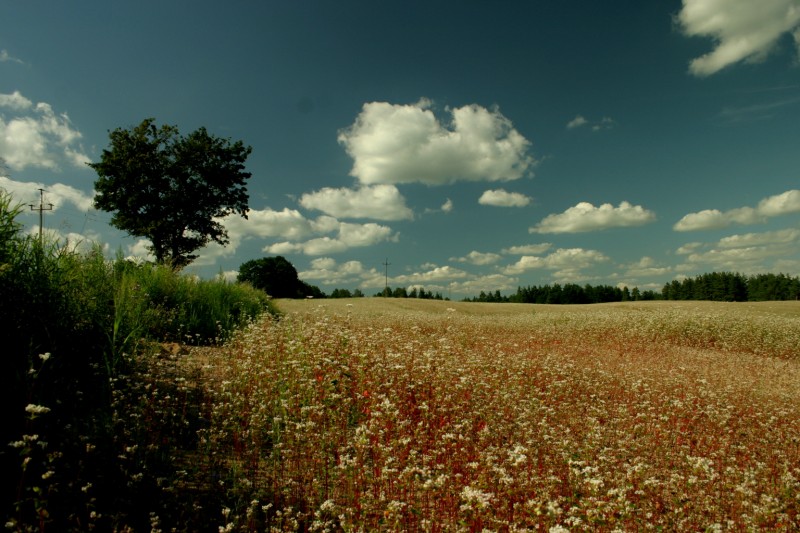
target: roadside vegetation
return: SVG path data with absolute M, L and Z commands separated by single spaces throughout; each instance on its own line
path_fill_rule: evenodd
M 174 492 L 184 449 L 192 449 L 202 420 L 197 409 L 202 391 L 173 370 L 176 361 L 185 354 L 186 345 L 219 345 L 236 330 L 271 308 L 266 294 L 245 284 L 198 280 L 177 274 L 170 268 L 148 264 L 137 265 L 121 257 L 109 262 L 100 249 L 78 254 L 74 246 L 44 241 L 23 233 L 15 219 L 20 210 L 10 195 L 0 190 L 0 334 L 4 363 L 0 379 L 4 418 L 0 433 L 0 461 L 3 522 L 7 530 L 30 531 L 105 530 L 131 528 L 138 530 L 153 528 L 160 511 L 183 496 Z

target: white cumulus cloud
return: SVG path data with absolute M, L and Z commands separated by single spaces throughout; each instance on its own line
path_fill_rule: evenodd
M 708 243 L 690 243 L 680 248 L 678 252 L 685 256 L 686 263 L 677 268 L 689 270 L 708 269 L 715 270 L 727 270 L 748 273 L 781 272 L 781 265 L 786 263 L 786 258 L 800 257 L 800 229 L 789 228 L 780 230 L 727 236 L 716 242 Z
M 303 242 L 293 242 L 285 241 L 266 246 L 263 251 L 276 254 L 295 253 L 300 253 L 313 256 L 340 253 L 352 248 L 371 246 L 384 241 L 396 239 L 396 235 L 393 234 L 391 228 L 373 223 L 361 224 L 353 224 L 340 221 L 336 236 L 332 237 L 326 236 L 314 238 Z
M 335 259 L 328 257 L 314 258 L 310 264 L 310 268 L 306 270 L 298 272 L 298 276 L 304 280 L 314 280 L 326 285 L 361 285 L 364 280 L 377 277 L 379 272 L 375 269 L 366 270 L 360 261 L 351 260 L 340 264 Z
M 716 45 L 712 51 L 692 60 L 689 69 L 691 73 L 697 76 L 707 76 L 713 74 L 726 67 L 741 61 L 756 62 L 763 60 L 773 49 L 783 35 L 792 33 L 800 51 L 800 2 L 796 0 L 683 0 L 683 6 L 676 19 L 687 36 L 711 37 Z
M 482 205 L 486 205 L 502 207 L 522 207 L 526 206 L 530 203 L 531 199 L 523 194 L 514 192 L 508 192 L 502 189 L 484 191 L 478 201 Z
M 327 187 L 315 192 L 303 194 L 300 200 L 300 204 L 307 209 L 315 209 L 338 218 L 366 218 L 388 221 L 413 219 L 413 212 L 406 205 L 403 197 L 394 185 L 383 184 L 372 186 L 364 186 L 357 189 Z
M 472 250 L 470 253 L 463 257 L 454 257 L 449 260 L 476 265 L 480 266 L 493 264 L 497 262 L 501 259 L 500 255 L 493 253 L 484 253 Z
M 21 170 L 28 167 L 58 170 L 65 163 L 77 167 L 84 167 L 89 160 L 79 143 L 82 135 L 72 124 L 66 113 L 56 114 L 50 105 L 42 102 L 35 104 L 16 90 L 10 94 L 0 94 L 0 155 L 12 169 Z
M 552 247 L 552 243 L 540 243 L 536 244 L 513 246 L 502 250 L 502 254 L 517 255 L 538 255 L 544 253 Z
M 688 214 L 681 218 L 672 228 L 676 231 L 691 231 L 717 229 L 725 228 L 733 224 L 740 224 L 745 225 L 765 222 L 770 217 L 800 212 L 800 190 L 790 190 L 783 193 L 762 199 L 756 207 L 745 206 L 725 211 L 710 209 Z
M 561 213 L 548 215 L 534 227 L 529 228 L 529 233 L 573 233 L 595 231 L 609 228 L 639 226 L 654 221 L 656 218 L 654 213 L 640 206 L 635 206 L 626 201 L 622 201 L 617 208 L 608 203 L 596 207 L 588 202 L 581 202 Z
M 354 124 L 339 133 L 338 141 L 354 161 L 350 174 L 365 185 L 382 184 L 420 183 L 431 185 L 439 185 L 463 181 L 508 181 L 518 179 L 526 175 L 536 162 L 528 153 L 530 144 L 497 109 L 492 110 L 476 105 L 447 109 L 451 116 L 450 124 L 442 124 L 434 114 L 429 100 L 423 99 L 415 104 L 401 105 L 379 102 L 365 103 Z
M 581 115 L 577 115 L 574 119 L 567 123 L 567 129 L 572 129 L 580 127 L 585 125 L 589 122 L 586 118 Z
M 10 192 L 17 203 L 26 204 L 33 203 L 37 205 L 41 199 L 39 189 L 44 189 L 44 202 L 53 204 L 53 212 L 69 203 L 81 211 L 87 211 L 92 208 L 93 198 L 93 192 L 90 194 L 68 185 L 60 183 L 50 184 L 45 184 L 41 182 L 26 182 L 16 181 L 0 175 L 0 188 Z
M 595 265 L 599 263 L 607 262 L 609 258 L 600 252 L 595 250 L 588 250 L 580 248 L 565 249 L 561 248 L 550 254 L 544 257 L 538 256 L 523 256 L 515 263 L 505 268 L 503 274 L 514 275 L 519 274 L 529 270 L 538 269 L 565 270 L 578 271 Z
M 402 275 L 391 278 L 392 283 L 401 285 L 408 284 L 421 284 L 435 282 L 440 282 L 469 277 L 468 273 L 462 270 L 448 266 L 443 266 L 439 267 L 435 267 L 430 270 L 422 272 L 416 272 L 409 275 Z

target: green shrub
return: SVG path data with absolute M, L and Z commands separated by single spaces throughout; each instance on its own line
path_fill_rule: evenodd
M 233 330 L 271 308 L 266 294 L 249 286 L 216 281 L 197 280 L 151 264 L 137 265 L 120 257 L 109 262 L 97 246 L 88 253 L 78 253 L 75 248 L 23 234 L 16 218 L 22 210 L 7 192 L 0 190 L 0 336 L 3 340 L 4 368 L 0 380 L 5 422 L 0 429 L 0 461 L 3 522 L 18 529 L 83 530 L 92 523 L 101 529 L 118 529 L 120 522 L 149 525 L 149 516 L 126 516 L 142 507 L 136 502 L 158 500 L 153 484 L 146 487 L 130 484 L 130 464 L 122 465 L 119 458 L 138 446 L 137 438 L 163 422 L 141 415 L 142 391 L 150 390 L 149 356 L 143 350 L 162 340 L 196 344 L 220 342 L 229 336 Z M 160 439 L 160 473 L 169 476 L 170 440 Z M 124 420 L 120 419 L 119 405 L 125 405 Z

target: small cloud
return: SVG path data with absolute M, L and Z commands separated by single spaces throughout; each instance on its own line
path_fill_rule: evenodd
M 374 186 L 365 186 L 355 190 L 346 188 L 332 188 L 326 187 L 316 192 L 303 194 L 300 200 L 300 204 L 307 209 L 315 209 L 338 218 L 369 218 L 378 220 L 391 221 L 413 219 L 413 212 L 405 205 L 405 200 L 394 185 L 376 185 Z
M 552 243 L 540 243 L 538 244 L 533 244 L 517 246 L 513 246 L 502 250 L 502 254 L 515 255 L 538 255 L 544 253 L 552 247 Z
M 478 201 L 478 204 L 502 207 L 522 207 L 526 206 L 530 203 L 531 199 L 523 194 L 514 192 L 508 192 L 502 189 L 484 191 Z
M 560 214 L 552 214 L 547 216 L 537 225 L 529 229 L 529 233 L 573 233 L 595 231 L 618 227 L 628 227 L 644 225 L 655 220 L 655 214 L 641 206 L 635 206 L 623 200 L 617 208 L 608 203 L 596 207 L 592 204 L 587 202 L 581 202 Z
M 710 52 L 690 61 L 689 70 L 691 74 L 702 77 L 711 75 L 729 66 L 742 61 L 753 63 L 763 61 L 774 48 L 782 37 L 787 34 L 792 34 L 800 52 L 800 11 L 796 0 L 773 0 L 769 2 L 755 2 L 751 0 L 683 0 L 683 6 L 676 19 L 685 35 L 692 37 L 708 37 L 714 40 L 715 48 Z
M 637 262 L 625 266 L 626 270 L 623 276 L 633 278 L 662 276 L 671 272 L 672 272 L 672 268 L 667 266 L 661 266 L 651 257 L 644 256 Z
M 0 51 L 0 63 L 5 62 L 12 62 L 20 64 L 24 64 L 25 63 L 21 60 L 10 55 L 7 50 L 3 49 L 1 50 Z
M 597 131 L 610 129 L 614 127 L 615 121 L 607 116 L 598 121 L 590 121 L 581 115 L 577 115 L 574 119 L 567 123 L 566 128 L 569 129 L 576 129 L 582 127 L 588 127 L 593 131 Z
M 441 207 L 440 209 L 444 212 L 446 213 L 450 213 L 453 209 L 453 203 L 451 199 L 447 198 L 445 202 Z
M 574 119 L 567 123 L 567 129 L 572 129 L 580 127 L 585 125 L 589 122 L 581 115 L 577 115 Z
M 21 111 L 29 109 L 33 107 L 32 101 L 23 96 L 18 90 L 10 94 L 0 94 L 0 107 L 7 108 L 16 111 Z
M 732 209 L 724 212 L 716 209 L 710 209 L 688 214 L 681 218 L 672 228 L 676 231 L 691 231 L 721 229 L 734 224 L 746 225 L 766 222 L 771 217 L 800 212 L 800 190 L 790 190 L 783 193 L 762 199 L 755 208 L 747 206 Z
M 459 262 L 482 266 L 485 265 L 493 264 L 502 259 L 500 255 L 493 253 L 483 253 L 476 251 L 472 251 L 464 257 L 450 258 L 450 260 Z
M 598 131 L 605 130 L 613 128 L 615 124 L 614 120 L 608 117 L 604 117 L 599 122 L 592 125 L 592 131 Z

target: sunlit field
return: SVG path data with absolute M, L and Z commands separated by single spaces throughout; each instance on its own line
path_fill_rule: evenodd
M 284 317 L 256 323 L 220 352 L 198 353 L 214 396 L 209 425 L 200 440 L 212 462 L 211 469 L 232 502 L 219 511 L 226 530 L 397 531 L 593 531 L 680 530 L 687 531 L 798 530 L 800 521 L 800 303 L 635 302 L 589 306 L 553 306 L 465 303 L 370 298 L 345 300 L 278 301 Z

